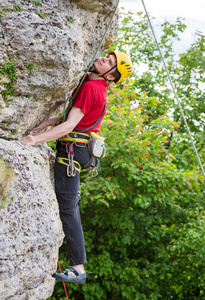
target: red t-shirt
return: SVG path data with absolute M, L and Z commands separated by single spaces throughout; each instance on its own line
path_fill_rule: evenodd
M 95 123 L 103 112 L 106 100 L 106 96 L 107 88 L 108 86 L 106 81 L 104 80 L 88 80 L 82 85 L 77 94 L 73 100 L 73 106 L 80 108 L 83 112 L 84 116 L 75 128 L 78 129 L 84 129 L 89 127 L 95 124 Z M 92 129 L 85 131 L 88 132 L 99 132 L 102 120 L 106 111 L 106 109 L 99 123 Z

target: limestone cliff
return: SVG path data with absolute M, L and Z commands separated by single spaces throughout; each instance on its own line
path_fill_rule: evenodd
M 58 208 L 51 181 L 50 163 L 52 165 L 53 155 L 49 147 L 24 147 L 16 142 L 0 139 L 0 158 L 1 168 L 0 183 L 2 202 L 1 200 L 0 223 L 0 257 L 1 261 L 0 268 L 0 299 L 47 299 L 52 293 L 54 282 L 51 275 L 56 269 L 56 265 L 58 254 L 58 249 L 62 241 L 62 234 L 61 223 L 58 216 Z
M 54 283 L 51 275 L 56 269 L 59 246 L 62 242 L 63 235 L 58 213 L 58 208 L 52 182 L 52 173 L 54 154 L 46 145 L 38 146 L 22 146 L 17 140 L 29 129 L 56 112 L 64 101 L 65 95 L 71 92 L 86 69 L 98 45 L 113 12 L 116 1 L 112 0 L 19 0 L 0 0 L 0 7 L 0 195 L 1 199 L 0 214 L 0 299 L 32 299 L 46 299 L 52 294 Z M 116 36 L 116 28 L 117 18 L 116 16 L 104 42 L 104 48 L 107 48 Z

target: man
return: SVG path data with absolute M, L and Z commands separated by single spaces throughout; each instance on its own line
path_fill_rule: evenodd
M 88 143 L 90 132 L 99 132 L 101 122 L 105 113 L 106 103 L 107 81 L 121 82 L 131 75 L 132 69 L 132 64 L 128 56 L 122 52 L 114 51 L 110 51 L 108 55 L 95 61 L 91 73 L 86 79 L 73 100 L 73 106 L 68 113 L 66 120 L 62 123 L 47 131 L 40 133 L 43 129 L 49 126 L 53 126 L 61 120 L 61 116 L 47 120 L 43 122 L 31 131 L 29 135 L 21 139 L 21 144 L 26 144 L 33 145 L 58 139 L 57 146 L 57 154 L 55 166 L 55 191 L 59 205 L 60 215 L 65 235 L 71 266 L 62 273 L 53 275 L 57 280 L 82 284 L 86 283 L 86 273 L 84 269 L 84 265 L 87 261 L 83 233 L 78 205 L 80 198 L 80 168 L 85 169 L 89 167 L 93 164 L 93 158 L 90 154 L 88 147 Z

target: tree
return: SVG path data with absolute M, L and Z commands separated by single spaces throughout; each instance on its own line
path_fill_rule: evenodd
M 149 97 L 157 97 L 161 100 L 158 108 L 157 115 L 172 115 L 173 120 L 179 123 L 178 136 L 170 136 L 168 146 L 174 145 L 180 141 L 180 153 L 176 153 L 179 162 L 182 167 L 187 168 L 194 164 L 198 169 L 198 162 L 191 146 L 185 125 L 173 95 L 159 52 L 155 43 L 146 17 L 141 12 L 136 15 L 130 12 L 126 13 L 122 13 L 119 25 L 119 31 L 118 38 L 113 45 L 114 50 L 117 46 L 120 51 L 127 51 L 131 57 L 135 68 L 133 85 L 141 92 L 146 91 Z M 166 21 L 162 24 L 160 28 L 155 27 L 155 31 L 159 34 L 158 39 L 159 45 L 164 57 L 179 99 L 184 110 L 188 125 L 195 141 L 202 163 L 205 163 L 204 147 L 205 143 L 205 138 L 203 133 L 205 122 L 205 112 L 204 97 L 205 77 L 204 73 L 205 63 L 204 59 L 205 41 L 205 36 L 200 32 L 195 32 L 195 41 L 188 50 L 177 57 L 174 53 L 173 48 L 175 41 L 179 40 L 179 33 L 185 32 L 186 26 L 181 18 L 177 18 L 176 23 L 172 24 Z M 140 74 L 139 72 L 141 63 L 145 65 L 147 70 Z

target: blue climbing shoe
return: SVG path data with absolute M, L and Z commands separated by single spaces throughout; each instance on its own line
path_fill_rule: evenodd
M 80 284 L 82 285 L 86 283 L 86 272 L 80 274 L 72 267 L 70 267 L 64 271 L 62 272 L 64 273 L 55 273 L 51 276 L 54 277 L 57 281 L 66 282 L 70 282 Z M 89 271 L 88 273 L 90 273 Z

